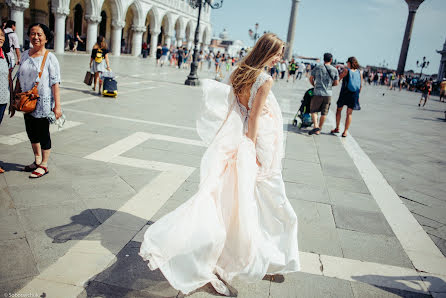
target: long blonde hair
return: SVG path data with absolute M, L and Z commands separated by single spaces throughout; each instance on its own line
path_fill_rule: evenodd
M 266 33 L 259 39 L 251 51 L 245 56 L 231 75 L 230 79 L 236 96 L 239 96 L 247 92 L 255 82 L 258 76 L 263 70 L 269 60 L 280 51 L 284 51 L 284 42 L 273 33 Z

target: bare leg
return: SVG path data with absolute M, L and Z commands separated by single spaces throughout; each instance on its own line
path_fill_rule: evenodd
M 35 158 L 35 163 L 38 165 L 42 163 L 42 152 L 41 148 L 40 143 L 31 143 L 32 147 Z
M 319 123 L 319 127 L 322 131 L 322 128 L 326 118 L 326 115 L 321 115 L 319 122 L 321 123 Z
M 348 108 L 347 111 L 345 125 L 345 127 L 343 135 L 346 135 L 352 120 L 352 111 L 354 111 L 350 108 Z
M 318 118 L 317 113 L 311 113 L 311 115 L 313 123 L 314 128 L 319 128 L 318 122 Z
M 336 129 L 339 130 L 340 122 L 341 118 L 341 114 L 343 107 L 339 107 L 341 108 L 337 108 L 336 115 Z
M 42 150 L 42 160 L 41 165 L 46 167 L 48 163 L 49 158 L 51 150 L 52 149 L 47 149 L 49 150 Z
M 94 84 L 93 91 L 97 90 L 96 89 L 97 82 L 99 77 L 99 73 L 97 71 L 94 75 Z

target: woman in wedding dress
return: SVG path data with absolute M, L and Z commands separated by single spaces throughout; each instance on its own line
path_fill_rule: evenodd
M 297 235 L 297 218 L 287 198 L 281 173 L 281 161 L 284 155 L 283 140 L 283 122 L 280 108 L 271 90 L 273 82 L 271 77 L 264 72 L 265 67 L 273 67 L 283 56 L 284 44 L 275 34 L 268 33 L 262 36 L 253 48 L 234 70 L 225 84 L 210 80 L 203 80 L 203 100 L 200 118 L 197 122 L 197 133 L 209 145 L 201 161 L 199 191 L 179 207 L 150 226 L 146 232 L 139 253 L 152 271 L 159 268 L 172 287 L 186 294 L 209 283 L 222 295 L 232 295 L 226 285 L 235 277 L 253 282 L 260 280 L 267 274 L 283 274 L 299 270 Z

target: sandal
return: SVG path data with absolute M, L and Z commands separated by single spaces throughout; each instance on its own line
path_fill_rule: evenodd
M 347 134 L 344 132 L 342 135 L 342 137 L 347 137 Z
M 38 166 L 35 161 L 33 163 L 24 167 L 24 171 L 27 172 L 32 172 L 38 168 Z
M 49 173 L 49 171 L 47 167 L 40 165 L 38 165 L 38 168 L 34 171 L 33 171 L 29 177 L 30 178 L 39 178 Z M 39 171 L 39 169 L 41 169 L 45 171 L 43 172 Z
M 339 133 L 340 132 L 338 128 L 334 128 L 336 129 L 331 130 L 331 134 Z
M 307 133 L 310 135 L 317 134 L 319 133 L 316 133 L 320 131 L 320 128 L 315 128 L 311 130 Z
M 6 171 L 0 167 L 0 173 L 4 173 Z

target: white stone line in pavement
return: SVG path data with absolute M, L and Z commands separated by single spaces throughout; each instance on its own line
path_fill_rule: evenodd
M 4 136 L 0 135 L 0 144 L 11 145 L 15 145 L 23 142 L 27 142 L 28 141 L 28 137 L 26 132 L 21 132 L 19 133 L 13 134 L 8 136 Z M 50 132 L 52 133 L 56 133 L 60 131 L 66 130 L 80 125 L 84 123 L 73 121 L 66 121 L 63 127 L 59 129 L 56 125 L 50 125 Z M 20 113 L 21 117 L 23 117 Z
M 435 274 L 446 275 L 446 259 L 438 248 L 396 193 L 379 170 L 359 145 L 350 133 L 347 138 L 340 139 L 342 144 L 354 162 L 369 190 L 406 253 L 416 269 L 420 271 Z M 330 124 L 334 124 L 334 114 L 330 111 L 328 119 Z
M 143 133 L 136 133 L 85 157 L 85 158 L 131 166 L 138 165 L 145 168 L 163 170 L 160 174 L 145 186 L 102 224 L 70 248 L 67 253 L 29 282 L 18 294 L 37 293 L 46 292 L 48 297 L 76 297 L 84 291 L 84 287 L 88 281 L 98 274 L 102 272 L 116 261 L 116 256 L 123 248 L 144 226 L 176 191 L 193 172 L 195 168 L 180 165 L 120 157 L 119 155 L 135 147 L 149 138 L 151 134 Z
M 141 132 L 137 132 L 133 134 L 106 147 L 102 149 L 84 157 L 85 158 L 99 161 L 108 162 L 112 159 L 135 147 L 149 139 L 149 134 Z
M 180 126 L 176 125 L 157 122 L 152 121 L 142 120 L 131 118 L 122 117 L 111 115 L 104 114 L 85 111 L 84 111 L 77 109 L 71 109 L 67 108 L 69 109 L 64 109 L 64 110 L 72 112 L 76 112 L 100 117 L 110 118 L 114 120 L 120 120 L 146 124 L 161 126 L 180 129 L 186 130 L 195 131 L 195 127 Z

